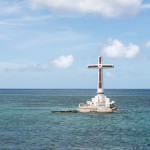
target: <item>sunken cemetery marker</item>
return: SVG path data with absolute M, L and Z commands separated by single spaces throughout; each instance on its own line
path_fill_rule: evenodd
M 114 105 L 116 103 L 113 101 L 110 102 L 110 99 L 108 98 L 104 95 L 103 84 L 103 69 L 108 68 L 112 68 L 115 66 L 111 64 L 102 64 L 102 57 L 100 56 L 98 60 L 98 64 L 90 65 L 88 65 L 88 68 L 94 68 L 98 69 L 98 84 L 97 95 L 85 104 L 81 103 L 78 108 L 78 112 L 97 112 L 101 113 L 110 112 L 114 112 L 118 110 Z

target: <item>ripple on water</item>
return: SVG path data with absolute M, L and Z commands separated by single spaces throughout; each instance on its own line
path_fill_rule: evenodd
M 96 90 L 26 90 L 4 91 L 0 91 L 0 119 L 1 117 L 0 126 L 0 149 L 34 149 L 75 150 L 109 150 L 107 149 L 116 150 L 132 150 L 137 149 L 150 150 L 150 137 L 149 139 L 150 131 L 149 125 L 150 111 L 150 90 L 106 90 L 106 95 L 116 102 L 116 106 L 119 108 L 119 112 L 106 114 L 91 113 L 55 114 L 50 112 L 51 110 L 66 109 L 73 109 L 77 108 L 79 103 L 92 99 L 90 98 L 96 94 Z

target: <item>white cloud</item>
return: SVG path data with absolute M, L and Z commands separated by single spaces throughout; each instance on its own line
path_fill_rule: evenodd
M 57 67 L 60 68 L 67 68 L 71 66 L 74 60 L 73 56 L 71 55 L 67 55 L 69 56 L 61 56 L 51 62 Z
M 23 2 L 12 1 L 4 0 L 6 1 L 1 1 L 0 4 L 0 11 L 1 9 L 0 14 L 10 14 L 15 13 L 19 11 L 20 11 L 21 7 L 21 3 Z
M 88 14 L 97 14 L 103 16 L 103 17 L 114 18 L 122 16 L 132 16 L 138 13 L 141 8 L 141 6 L 142 0 L 29 0 L 30 7 L 32 7 L 32 9 L 39 9 L 44 8 L 49 9 L 54 12 L 60 13 L 64 12 L 66 13 L 71 12 L 75 13 Z
M 150 48 L 150 40 L 146 42 L 145 45 L 147 48 Z
M 140 48 L 136 45 L 131 43 L 127 46 L 126 46 L 123 44 L 118 40 L 117 39 L 113 40 L 110 39 L 106 45 L 104 46 L 102 50 L 104 55 L 108 57 L 112 57 L 113 58 L 117 57 L 132 58 L 136 57 L 140 52 Z
M 45 20 L 53 18 L 52 16 L 48 15 L 44 15 L 42 16 L 37 16 L 39 17 L 35 16 L 27 16 L 21 19 L 21 20 L 30 21 L 34 21 Z
M 13 26 L 21 26 L 25 24 L 20 24 L 12 23 L 4 22 L 0 22 L 0 25 L 4 25 Z
M 146 4 L 143 4 L 142 7 L 144 9 L 149 9 L 150 7 L 150 3 Z
M 41 63 L 24 64 L 18 63 L 2 62 L 1 62 L 0 63 L 0 71 L 4 71 L 8 72 L 10 71 L 21 72 L 37 72 L 50 71 L 50 70 L 52 67 L 52 65 L 48 63 L 43 64 Z M 71 66 L 74 60 L 73 56 L 71 55 L 67 55 L 69 56 L 61 56 L 51 62 L 53 64 L 57 67 L 60 68 L 67 68 Z
M 132 71 L 128 71 L 130 72 L 126 72 L 130 75 L 128 76 L 135 77 L 138 75 L 134 72 Z
M 44 71 L 48 71 L 48 66 L 47 65 L 39 64 L 32 64 L 28 65 L 30 64 L 25 64 L 11 63 L 0 63 L 0 71 L 12 71 L 27 72 L 37 72 Z
M 110 77 L 114 77 L 114 74 L 111 72 L 106 72 L 106 76 Z
M 40 45 L 41 45 L 45 44 L 44 45 L 48 43 L 49 44 L 53 45 L 53 44 L 62 45 L 67 44 L 67 46 L 69 42 L 70 45 L 69 46 L 72 44 L 70 43 L 72 43 L 78 42 L 78 46 L 80 45 L 79 43 L 81 43 L 86 42 L 85 41 L 90 39 L 89 35 L 82 35 L 84 34 L 74 32 L 69 29 L 65 29 L 65 26 L 64 29 L 60 27 L 60 31 L 59 32 L 59 28 L 58 31 L 57 31 L 45 33 L 38 31 L 40 32 L 36 32 L 32 31 L 29 33 L 31 33 L 30 37 L 29 37 L 26 39 L 20 42 L 15 45 L 15 48 L 19 49 L 22 48 L 31 48 L 33 46 L 37 46 L 37 42 L 39 46 Z M 76 46 L 72 47 L 78 49 L 79 47 L 74 47 Z M 74 45 L 73 43 L 72 46 L 73 45 Z M 77 46 L 77 44 L 75 45 Z M 63 47 L 62 49 L 64 49 Z

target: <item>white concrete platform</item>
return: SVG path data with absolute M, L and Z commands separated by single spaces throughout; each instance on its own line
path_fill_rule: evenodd
M 100 94 L 96 95 L 93 99 L 92 97 L 91 101 L 87 101 L 87 103 L 85 104 L 81 103 L 80 105 L 79 103 L 79 106 L 77 110 L 79 111 L 77 112 L 83 112 L 85 113 L 88 112 L 86 113 L 90 112 L 105 113 L 111 113 L 119 110 L 114 106 L 115 102 L 113 100 L 111 103 L 109 98 L 108 98 L 103 94 Z

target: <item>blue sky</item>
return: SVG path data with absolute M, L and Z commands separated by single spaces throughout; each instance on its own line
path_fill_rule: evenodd
M 86 65 L 98 63 L 98 56 L 103 56 L 103 63 L 108 64 L 114 64 L 114 69 L 104 69 L 104 88 L 108 89 L 143 88 L 150 88 L 150 68 L 149 70 L 150 62 L 150 0 L 95 0 L 0 0 L 0 84 L 0 88 L 83 88 L 97 88 L 97 70 L 93 69 L 88 69 Z

